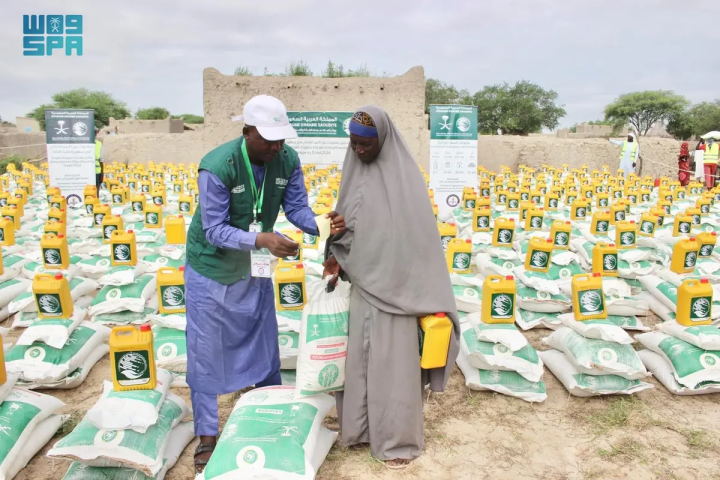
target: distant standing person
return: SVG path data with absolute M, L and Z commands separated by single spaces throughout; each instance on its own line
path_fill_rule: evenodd
M 718 164 L 718 160 L 720 156 L 720 144 L 715 139 L 709 138 L 706 142 L 703 162 L 704 166 L 705 180 L 705 185 L 708 190 L 714 188 Z
M 680 154 L 678 158 L 678 179 L 683 187 L 688 185 L 691 176 L 690 163 L 689 146 L 687 142 L 682 142 L 680 150 Z
M 617 145 L 622 147 L 619 159 L 620 161 L 619 168 L 624 170 L 625 174 L 634 173 L 637 160 L 640 152 L 640 148 L 634 133 L 629 133 L 626 141 L 609 140 L 612 144 Z
M 101 185 L 103 181 L 103 161 L 102 157 L 103 151 L 103 145 L 98 136 L 99 131 L 96 127 L 95 132 L 95 164 L 96 186 L 99 191 Z

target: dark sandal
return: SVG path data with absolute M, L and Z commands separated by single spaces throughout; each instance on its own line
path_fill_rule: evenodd
M 194 465 L 198 471 L 198 467 L 203 467 L 207 466 L 209 460 L 195 458 L 201 454 L 210 452 L 214 452 L 215 448 L 216 448 L 217 444 L 206 444 L 200 443 L 196 448 L 194 454 Z

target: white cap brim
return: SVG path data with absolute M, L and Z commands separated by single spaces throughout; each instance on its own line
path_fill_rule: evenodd
M 263 126 L 265 127 L 256 126 L 259 133 L 265 140 L 272 141 L 284 140 L 289 139 L 293 139 L 298 137 L 296 130 L 289 124 L 283 126 L 273 127 Z

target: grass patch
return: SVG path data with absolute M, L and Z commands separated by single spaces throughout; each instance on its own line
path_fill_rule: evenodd
M 611 461 L 615 460 L 628 461 L 643 460 L 645 457 L 644 453 L 645 447 L 642 443 L 634 439 L 627 437 L 625 437 L 607 449 L 598 448 L 597 453 L 602 459 Z
M 632 417 L 639 415 L 645 409 L 643 404 L 636 396 L 629 396 L 611 400 L 605 410 L 596 412 L 588 416 L 594 435 L 601 435 L 613 429 L 623 427 L 628 425 Z
M 82 419 L 85 415 L 79 411 L 73 411 L 69 416 L 68 420 L 64 423 L 56 434 L 64 437 L 71 433 Z

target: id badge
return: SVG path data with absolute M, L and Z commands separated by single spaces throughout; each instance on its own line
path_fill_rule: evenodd
M 251 277 L 267 278 L 271 278 L 271 263 L 272 259 L 271 255 L 267 249 L 251 250 Z M 258 223 L 254 222 L 249 227 L 249 231 L 252 233 L 259 233 L 263 230 Z

